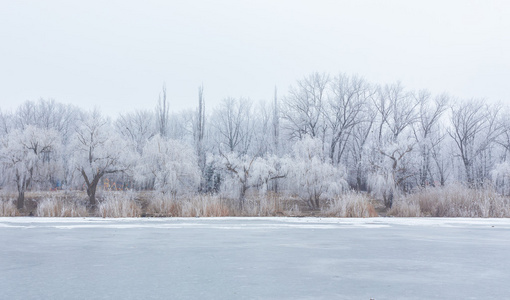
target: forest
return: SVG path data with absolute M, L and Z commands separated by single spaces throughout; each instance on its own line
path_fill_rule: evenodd
M 380 215 L 419 216 L 510 217 L 510 166 L 506 158 L 510 147 L 510 120 L 507 106 L 478 99 L 459 99 L 446 94 L 435 95 L 426 90 L 408 90 L 400 82 L 381 85 L 372 83 L 357 75 L 313 73 L 299 79 L 284 93 L 274 88 L 274 98 L 257 103 L 245 98 L 226 97 L 214 107 L 207 106 L 206 88 L 198 86 L 196 108 L 170 114 L 172 99 L 165 85 L 147 108 L 109 117 L 98 108 L 89 111 L 50 99 L 27 101 L 13 111 L 0 110 L 0 215 L 24 215 L 74 216 L 92 214 L 104 216 L 141 216 L 300 215 L 306 212 L 327 216 L 367 217 Z M 27 208 L 29 198 L 34 204 Z

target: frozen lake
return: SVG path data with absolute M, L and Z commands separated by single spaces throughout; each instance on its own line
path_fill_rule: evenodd
M 510 295 L 510 219 L 417 219 L 383 218 L 361 219 L 275 218 L 100 219 L 28 218 L 0 218 L 0 298 L 7 299 L 371 299 L 508 299 Z

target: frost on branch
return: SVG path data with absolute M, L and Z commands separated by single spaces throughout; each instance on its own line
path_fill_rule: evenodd
M 72 155 L 72 165 L 74 169 L 84 181 L 89 199 L 89 203 L 92 207 L 96 207 L 96 198 L 95 198 L 97 186 L 101 178 L 105 175 L 120 172 L 127 172 L 131 167 L 135 158 L 134 153 L 129 146 L 113 129 L 109 120 L 101 115 L 96 109 L 82 118 L 79 123 L 79 126 L 74 135 L 71 142 L 70 147 Z
M 328 162 L 323 150 L 321 141 L 310 137 L 306 137 L 294 144 L 292 159 L 288 160 L 288 170 L 287 187 L 290 192 L 295 194 L 305 201 L 311 209 L 320 209 L 320 199 L 331 198 L 341 192 L 347 185 L 345 178 L 345 172 L 342 166 L 336 166 L 332 165 Z
M 33 126 L 28 126 L 23 130 L 14 130 L 2 138 L 0 152 L 0 160 L 7 173 L 7 175 L 16 186 L 18 194 L 17 204 L 17 208 L 20 209 L 24 207 L 24 201 L 25 191 L 30 188 L 37 185 L 41 186 L 48 185 L 61 169 L 59 152 L 61 145 L 60 135 L 55 130 L 38 128 Z
M 180 141 L 163 139 L 160 135 L 156 135 L 144 146 L 141 158 L 136 167 L 135 174 L 137 181 L 145 183 L 157 190 L 164 193 L 168 193 L 174 196 L 197 191 L 199 186 L 201 173 L 198 164 L 197 155 L 192 147 Z
M 412 165 L 410 161 L 416 161 L 416 159 L 409 158 L 413 149 L 414 143 L 403 137 L 384 147 L 379 148 L 379 155 L 373 157 L 372 166 L 373 170 L 368 177 L 368 185 L 372 194 L 377 198 L 383 199 L 386 207 L 391 208 L 394 199 L 400 191 L 404 189 L 406 181 L 416 172 L 408 172 Z
M 507 161 L 500 163 L 495 166 L 493 171 L 492 172 L 492 181 L 494 185 L 494 186 L 498 192 L 504 195 L 509 195 L 510 193 L 510 165 Z
M 278 158 L 274 156 L 268 156 L 267 158 L 247 155 L 239 155 L 233 152 L 225 153 L 220 152 L 220 157 L 218 160 L 221 168 L 225 171 L 226 175 L 222 187 L 222 192 L 231 196 L 238 196 L 240 209 L 244 208 L 243 207 L 247 190 L 251 188 L 258 188 L 262 193 L 266 192 L 270 183 L 274 180 L 285 177 L 285 170 Z

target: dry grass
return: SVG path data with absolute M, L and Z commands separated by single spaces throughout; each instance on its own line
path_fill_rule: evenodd
M 16 216 L 18 212 L 16 207 L 15 200 L 13 199 L 0 199 L 0 217 L 11 217 Z
M 181 207 L 181 203 L 173 198 L 167 195 L 159 194 L 149 195 L 147 207 L 146 211 L 147 215 L 159 217 L 176 217 L 180 216 L 182 208 Z
M 304 215 L 330 217 L 378 217 L 374 205 L 378 204 L 372 201 L 366 193 L 345 193 L 330 201 L 319 211 L 310 211 L 305 207 L 300 207 L 301 202 L 296 198 L 270 193 L 264 195 L 252 194 L 247 196 L 242 210 L 239 209 L 238 199 L 227 198 L 216 195 L 198 195 L 176 198 L 154 192 L 137 192 L 119 191 L 119 192 L 103 192 L 103 200 L 99 202 L 98 209 L 94 214 L 103 217 L 138 217 L 144 215 L 158 217 L 213 217 L 236 216 L 300 216 Z M 405 217 L 510 217 L 510 198 L 502 196 L 490 187 L 475 190 L 459 185 L 451 185 L 443 188 L 426 188 L 395 199 L 393 206 L 387 213 L 391 216 Z M 87 216 L 86 204 L 77 200 L 85 201 L 86 195 L 81 191 L 50 191 L 46 192 L 27 192 L 26 210 L 17 211 L 15 203 L 16 194 L 3 192 L 0 196 L 0 216 L 26 215 L 30 212 L 37 216 L 56 217 L 80 217 Z
M 246 198 L 243 210 L 239 210 L 238 206 L 236 205 L 234 210 L 236 215 L 241 216 L 295 216 L 302 215 L 301 211 L 298 205 L 303 200 L 290 198 L 285 198 L 275 193 L 268 193 L 264 195 L 254 195 Z
M 361 193 L 346 193 L 336 197 L 336 198 L 330 201 L 328 206 L 321 211 L 321 215 L 328 217 L 337 217 L 358 218 L 377 217 L 378 215 L 374 207 L 370 202 L 370 199 L 368 195 Z
M 52 197 L 53 198 L 48 198 L 40 202 L 37 206 L 35 215 L 39 217 L 84 217 L 88 215 L 87 211 L 86 206 L 82 204 L 72 200 L 62 198 Z
M 104 192 L 104 200 L 99 203 L 98 208 L 98 212 L 101 217 L 106 218 L 106 217 L 111 218 L 140 217 L 142 213 L 142 209 L 140 204 L 135 200 L 135 194 L 131 192 Z
M 154 196 L 148 200 L 147 215 L 162 217 L 217 217 L 230 216 L 231 212 L 230 207 L 225 199 L 217 196 L 205 195 L 198 195 L 193 197 L 175 198 L 168 195 L 159 194 Z
M 216 195 L 198 195 L 179 198 L 175 198 L 165 195 L 154 195 L 148 199 L 147 211 L 147 215 L 161 217 L 214 217 L 237 216 L 273 216 L 298 215 L 299 211 L 296 206 L 290 205 L 279 196 L 273 194 L 269 194 L 265 196 L 251 196 L 246 199 L 242 210 L 239 209 L 239 204 L 238 199 L 232 199 L 223 197 Z
M 420 207 L 418 203 L 416 201 L 410 200 L 406 198 L 402 198 L 404 199 L 399 199 L 395 201 L 394 202 L 391 209 L 388 211 L 388 215 L 398 217 L 420 217 L 421 213 Z
M 180 200 L 181 208 L 181 217 L 222 217 L 231 215 L 231 209 L 229 204 L 227 200 L 218 196 L 204 195 L 200 195 L 193 197 Z
M 452 185 L 445 187 L 423 189 L 396 201 L 390 212 L 390 215 L 406 217 L 422 216 L 429 217 L 480 217 L 484 218 L 493 217 L 510 217 L 510 199 L 500 195 L 490 187 L 486 187 L 482 189 L 470 189 L 460 185 Z M 420 213 L 416 216 L 416 208 L 419 208 Z

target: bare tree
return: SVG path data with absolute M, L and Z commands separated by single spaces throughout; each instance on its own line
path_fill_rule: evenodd
M 391 208 L 395 194 L 404 189 L 407 179 L 414 175 L 410 170 L 408 155 L 412 152 L 415 142 L 410 137 L 409 131 L 413 123 L 417 121 L 417 113 L 416 108 L 419 104 L 410 92 L 405 91 L 400 83 L 387 85 L 379 89 L 378 96 L 374 99 L 373 103 L 378 113 L 377 121 L 378 121 L 375 151 L 372 158 L 373 171 L 369 182 L 372 190 L 377 194 L 382 196 L 386 206 Z
M 341 74 L 333 79 L 331 83 L 332 96 L 328 102 L 324 114 L 325 118 L 329 126 L 331 133 L 331 138 L 329 154 L 331 161 L 336 164 L 340 163 L 348 143 L 353 127 L 364 120 L 358 116 L 366 109 L 366 103 L 370 102 L 375 92 L 365 80 L 355 76 L 351 77 Z
M 160 94 L 158 99 L 158 103 L 156 109 L 157 122 L 160 136 L 165 137 L 169 136 L 168 135 L 169 112 L 169 106 L 167 100 L 166 85 L 163 85 L 162 90 Z
M 245 154 L 248 152 L 252 139 L 253 134 L 252 125 L 252 102 L 246 99 L 240 98 L 241 99 L 227 98 L 222 101 L 222 102 L 217 110 L 215 110 L 214 115 L 215 127 L 218 133 L 217 140 L 219 143 L 224 144 L 228 147 L 229 152 L 236 152 L 240 154 Z
M 199 102 L 197 114 L 198 114 L 197 119 L 197 130 L 196 139 L 199 144 L 203 142 L 205 130 L 205 102 L 203 94 L 203 85 L 201 85 L 198 89 L 198 96 Z
M 23 130 L 28 126 L 33 126 L 46 129 L 53 129 L 60 133 L 63 143 L 66 144 L 70 136 L 74 130 L 76 124 L 75 120 L 80 117 L 80 110 L 72 105 L 66 105 L 59 103 L 52 99 L 46 100 L 41 98 L 38 102 L 28 101 L 24 102 L 17 110 L 14 116 L 15 127 L 19 129 Z
M 420 103 L 408 92 L 406 92 L 400 82 L 395 83 L 397 84 L 387 85 L 379 89 L 378 97 L 375 97 L 373 102 L 378 112 L 379 118 L 379 122 L 378 139 L 381 144 L 384 138 L 391 142 L 396 141 L 402 132 L 417 120 L 417 113 L 416 109 Z M 388 134 L 385 138 L 383 134 L 385 128 Z
M 499 115 L 500 107 L 487 105 L 482 100 L 470 100 L 451 107 L 451 128 L 449 128 L 448 133 L 455 143 L 465 171 L 466 180 L 469 185 L 474 185 L 479 184 L 489 174 L 479 174 L 482 176 L 477 176 L 475 166 L 476 161 L 482 161 L 484 152 L 490 149 L 501 134 L 504 128 L 499 121 Z
M 21 105 L 17 108 L 14 121 L 15 123 L 15 127 L 19 129 L 24 130 L 26 127 L 31 125 L 36 126 L 37 122 L 36 110 L 36 106 L 35 102 L 31 101 L 26 101 Z
M 203 179 L 205 178 L 204 174 L 206 169 L 206 154 L 204 142 L 205 128 L 205 100 L 203 94 L 203 84 L 198 89 L 198 108 L 196 114 L 195 124 L 193 133 L 195 142 L 196 152 L 198 159 L 198 164 L 201 171 L 202 176 L 202 180 L 200 189 L 205 191 L 205 183 Z
M 327 96 L 327 87 L 330 80 L 327 74 L 314 73 L 297 82 L 297 86 L 290 88 L 289 95 L 285 97 L 283 101 L 284 105 L 284 109 L 282 112 L 283 119 L 285 120 L 284 127 L 288 132 L 291 139 L 301 139 L 306 136 L 310 136 L 314 138 L 320 137 L 323 141 L 327 128 L 323 116 L 323 109 Z
M 13 115 L 9 113 L 3 112 L 0 109 L 0 137 L 1 137 L 8 134 L 13 128 L 13 124 L 14 126 L 12 119 L 13 119 Z
M 445 186 L 447 180 L 452 172 L 452 166 L 453 168 L 452 159 L 453 156 L 452 151 L 452 146 L 446 138 L 447 136 L 446 130 L 442 125 L 437 131 L 433 132 L 433 138 L 432 138 L 435 142 L 431 143 L 430 152 L 432 159 L 433 159 L 438 179 L 440 186 Z
M 154 113 L 147 110 L 136 110 L 136 111 L 129 113 L 119 115 L 115 122 L 115 126 L 117 130 L 124 139 L 129 141 L 134 149 L 140 154 L 142 154 L 142 150 L 149 139 L 157 134 L 154 118 Z
M 352 163 L 351 166 L 354 170 L 355 181 L 354 185 L 357 191 L 366 190 L 366 177 L 369 169 L 367 156 L 369 139 L 372 132 L 376 116 L 376 112 L 372 109 L 368 108 L 363 113 L 357 116 L 363 121 L 358 123 L 353 126 L 349 146 L 349 151 Z
M 418 121 L 413 124 L 413 128 L 414 136 L 419 147 L 419 151 L 421 158 L 421 164 L 419 170 L 419 184 L 423 187 L 428 184 L 433 184 L 434 178 L 432 171 L 431 160 L 433 159 L 432 152 L 435 147 L 437 149 L 438 144 L 442 142 L 444 138 L 444 134 L 439 134 L 439 128 L 442 124 L 440 123 L 441 117 L 448 107 L 448 103 L 449 99 L 447 95 L 443 94 L 436 97 L 431 102 L 431 95 L 428 91 L 422 90 L 415 96 L 419 104 Z M 442 176 L 440 173 L 441 180 L 439 181 L 444 182 L 444 172 Z
M 501 158 L 502 161 L 506 161 L 510 152 L 510 114 L 508 110 L 507 109 L 501 117 L 502 121 L 501 122 L 502 129 L 502 133 L 496 141 L 499 145 L 503 147 L 504 151 Z
M 279 154 L 280 148 L 280 121 L 278 97 L 277 93 L 277 89 L 275 86 L 272 113 L 272 130 L 273 148 L 273 152 L 277 155 Z

